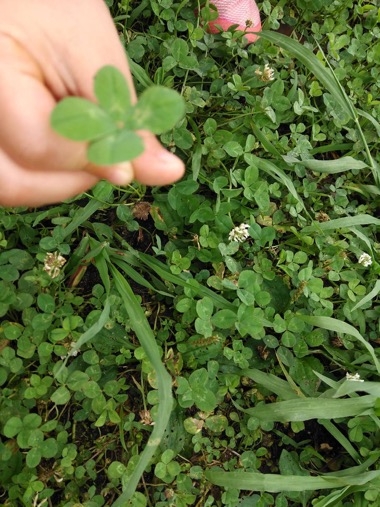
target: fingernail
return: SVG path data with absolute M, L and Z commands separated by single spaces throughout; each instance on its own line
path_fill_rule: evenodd
M 177 156 L 166 150 L 160 150 L 158 155 L 158 159 L 163 163 L 168 166 L 178 166 L 179 162 L 179 160 Z
M 118 185 L 126 185 L 130 183 L 134 178 L 134 174 L 132 164 L 128 162 L 116 165 L 111 167 L 108 176 L 107 174 L 107 179 L 112 183 Z
M 165 169 L 172 173 L 177 180 L 183 175 L 185 171 L 185 167 L 183 162 L 180 158 L 169 151 L 163 149 L 158 155 L 159 162 L 163 167 Z

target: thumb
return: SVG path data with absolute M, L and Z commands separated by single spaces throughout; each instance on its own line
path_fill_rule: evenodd
M 176 156 L 164 149 L 153 135 L 147 132 L 140 132 L 141 137 L 143 137 L 145 148 L 143 154 L 138 157 L 131 162 L 125 162 L 106 167 L 102 167 L 92 164 L 88 164 L 84 170 L 89 173 L 100 178 L 106 179 L 112 183 L 118 185 L 125 185 L 130 183 L 134 179 L 144 185 L 165 185 L 170 184 L 179 179 L 183 176 L 185 169 L 183 162 Z

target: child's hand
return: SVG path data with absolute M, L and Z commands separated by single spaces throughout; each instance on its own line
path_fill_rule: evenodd
M 68 141 L 56 134 L 50 127 L 50 114 L 59 99 L 72 95 L 93 99 L 93 77 L 104 64 L 119 67 L 132 87 L 132 82 L 126 58 L 104 0 L 32 0 L 1 0 L 0 7 L 0 206 L 34 206 L 56 202 L 78 194 L 92 186 L 101 178 L 105 178 L 117 184 L 126 184 L 134 178 L 143 184 L 160 185 L 171 183 L 182 176 L 184 169 L 181 161 L 162 147 L 152 134 L 144 133 L 145 152 L 132 163 L 109 167 L 99 167 L 87 162 L 85 144 Z

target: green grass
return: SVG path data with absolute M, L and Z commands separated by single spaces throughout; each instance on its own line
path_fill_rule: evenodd
M 79 198 L 42 210 L 0 210 L 0 499 L 5 507 L 31 506 L 78 507 L 126 506 L 279 507 L 377 506 L 379 502 L 380 385 L 379 342 L 379 139 L 380 35 L 377 2 L 321 1 L 262 2 L 264 32 L 257 44 L 244 48 L 239 34 L 208 35 L 203 27 L 210 12 L 202 10 L 203 23 L 193 14 L 198 2 L 150 1 L 108 2 L 127 52 L 139 94 L 153 84 L 176 89 L 186 100 L 186 117 L 160 139 L 187 163 L 187 175 L 173 187 L 149 189 L 137 184 L 124 189 L 103 182 Z M 67 261 L 54 279 L 43 268 L 48 253 L 59 252 Z M 229 240 L 230 231 L 241 224 L 249 224 L 249 237 L 240 243 Z M 276 32 L 282 22 L 294 28 L 290 38 Z M 265 64 L 274 70 L 274 80 L 264 80 Z M 360 261 L 364 252 L 373 263 Z

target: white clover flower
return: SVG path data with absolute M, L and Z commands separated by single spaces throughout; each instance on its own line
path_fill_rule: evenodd
M 261 81 L 266 82 L 273 81 L 274 79 L 274 69 L 269 66 L 269 64 L 265 64 L 264 69 L 262 72 L 260 69 L 256 69 L 255 74 L 259 77 Z
M 356 373 L 355 374 L 351 374 L 347 372 L 346 375 L 346 380 L 354 381 L 359 382 L 364 382 L 364 380 L 360 378 L 360 374 Z
M 67 349 L 68 349 L 67 354 L 66 356 L 60 356 L 62 360 L 64 360 L 68 357 L 76 357 L 80 352 L 80 350 L 75 348 L 77 343 L 73 342 L 69 344 L 64 344 Z
M 61 269 L 66 262 L 66 259 L 57 251 L 53 253 L 47 253 L 44 262 L 44 271 L 48 273 L 49 276 L 53 279 L 59 276 Z
M 230 232 L 228 237 L 229 241 L 242 242 L 246 241 L 249 237 L 248 229 L 250 228 L 249 224 L 248 224 L 243 223 L 238 226 L 233 228 Z
M 366 267 L 370 266 L 372 263 L 372 259 L 370 255 L 366 253 L 362 253 L 359 258 L 357 262 L 365 267 Z
M 80 351 L 77 349 L 76 349 L 74 344 L 71 344 L 71 348 L 68 353 L 69 356 L 74 357 L 78 356 L 78 355 Z

